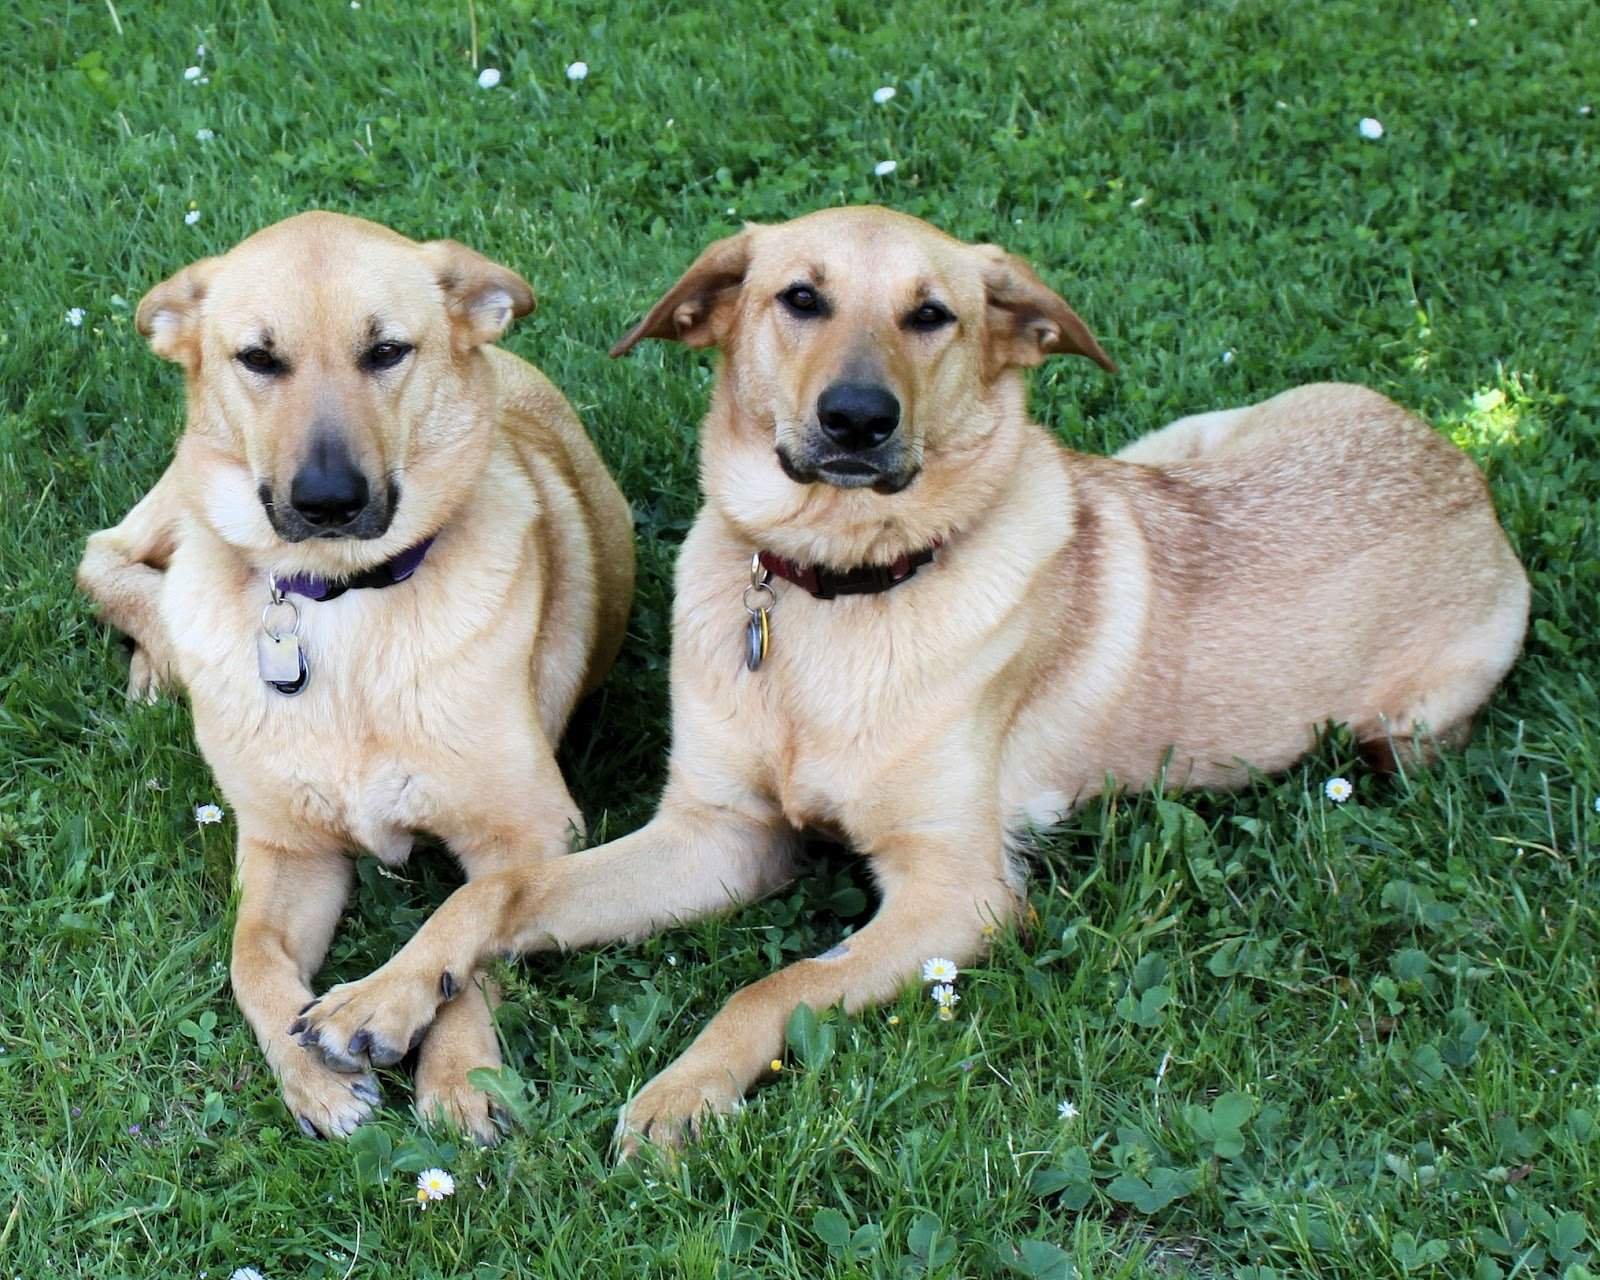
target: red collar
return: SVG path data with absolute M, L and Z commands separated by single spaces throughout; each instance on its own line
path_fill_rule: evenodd
M 765 551 L 757 553 L 761 566 L 772 574 L 797 584 L 818 599 L 829 600 L 841 595 L 874 594 L 887 591 L 914 576 L 919 568 L 933 561 L 942 541 L 936 540 L 932 545 L 920 551 L 903 555 L 888 565 L 868 565 L 846 570 L 836 570 L 820 565 L 802 565 Z

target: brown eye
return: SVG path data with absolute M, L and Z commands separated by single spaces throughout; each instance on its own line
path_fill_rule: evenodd
M 398 366 L 413 349 L 411 344 L 394 341 L 384 341 L 375 344 L 364 353 L 361 360 L 362 367 L 369 371 L 382 371 Z
M 810 286 L 795 284 L 779 294 L 778 298 L 790 312 L 798 316 L 809 317 L 825 313 L 822 301 L 816 292 Z
M 238 352 L 235 358 L 242 366 L 254 373 L 267 376 L 275 375 L 284 372 L 286 367 L 273 353 L 262 347 L 251 347 Z
M 906 327 L 918 331 L 926 332 L 938 329 L 954 321 L 955 317 L 949 309 L 936 302 L 925 302 L 908 315 L 905 320 Z

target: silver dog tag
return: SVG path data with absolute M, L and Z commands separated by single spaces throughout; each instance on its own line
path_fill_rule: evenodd
M 303 661 L 299 640 L 295 634 L 273 635 L 263 632 L 258 637 L 258 656 L 260 676 L 263 681 L 272 684 L 292 684 L 300 679 Z

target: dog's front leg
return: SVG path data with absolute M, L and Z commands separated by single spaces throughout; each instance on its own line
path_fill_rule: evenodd
M 232 983 L 237 1003 L 254 1032 L 279 1083 L 286 1104 L 306 1136 L 346 1136 L 369 1116 L 380 1097 L 375 1079 L 355 1061 L 338 1068 L 304 1053 L 291 1036 L 289 1026 L 312 997 L 309 982 L 323 960 L 350 888 L 353 863 L 340 849 L 291 848 L 255 828 L 241 815 L 238 873 L 240 892 L 231 963 Z
M 492 956 L 594 945 L 641 937 L 672 924 L 694 920 L 769 893 L 790 878 L 796 838 L 777 814 L 693 801 L 671 785 L 656 818 L 635 833 L 590 851 L 526 864 L 473 879 L 452 894 L 396 956 L 366 979 L 332 988 L 304 1015 L 302 1042 L 336 1064 L 370 1060 L 379 1065 L 396 1060 L 433 1021 L 440 1006 L 456 997 L 474 972 Z
M 961 964 L 981 952 L 985 927 L 1011 917 L 1018 897 L 1007 877 L 998 824 L 991 833 L 922 834 L 891 837 L 870 855 L 884 896 L 879 911 L 864 928 L 821 956 L 795 964 L 737 993 L 679 1058 L 647 1084 L 623 1110 L 617 1133 L 619 1155 L 627 1159 L 646 1141 L 671 1148 L 699 1129 L 706 1115 L 736 1111 L 748 1089 L 783 1051 L 787 1021 L 800 1003 L 822 1010 L 841 1002 L 851 1012 L 887 1000 L 920 973 L 924 960 L 939 956 Z
M 94 601 L 100 618 L 132 639 L 135 647 L 130 664 L 128 696 L 136 700 L 152 700 L 175 680 L 171 649 L 160 616 L 160 595 L 164 572 L 175 545 L 179 512 L 178 482 L 171 467 L 118 525 L 91 535 L 77 571 L 77 586 Z

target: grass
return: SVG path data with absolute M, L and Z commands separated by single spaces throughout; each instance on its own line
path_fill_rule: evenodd
M 282 1277 L 827 1276 L 1584 1277 L 1600 1269 L 1600 993 L 1596 977 L 1600 770 L 1600 498 L 1599 120 L 1600 10 L 1585 0 L 1472 4 L 938 4 L 563 5 L 19 0 L 1 32 L 5 310 L 0 325 L 0 947 L 0 1273 L 24 1277 L 224 1276 L 245 1264 Z M 728 918 L 631 946 L 531 961 L 506 970 L 504 1098 L 520 1127 L 488 1153 L 426 1135 L 397 1107 L 346 1146 L 298 1138 L 227 990 L 232 827 L 196 827 L 193 806 L 217 798 L 181 705 L 127 706 L 119 651 L 70 586 L 83 536 L 118 517 L 158 475 L 180 424 L 180 381 L 131 332 L 131 303 L 184 263 L 306 206 L 356 211 L 418 236 L 453 235 L 523 270 L 543 304 L 508 340 L 568 390 L 636 507 L 642 576 L 626 654 L 569 738 L 564 760 L 593 827 L 616 834 L 646 818 L 663 774 L 669 566 L 695 506 L 694 428 L 709 386 L 705 359 L 659 346 L 612 364 L 603 351 L 704 243 L 739 222 L 875 199 L 1024 253 L 1071 299 L 1124 369 L 1117 379 L 1062 361 L 1035 378 L 1035 411 L 1072 445 L 1102 451 L 1175 417 L 1327 377 L 1364 381 L 1423 411 L 1477 458 L 1536 588 L 1528 650 L 1462 755 L 1393 781 L 1362 774 L 1337 734 L 1300 768 L 1234 795 L 1128 796 L 1094 803 L 1039 849 L 1031 922 L 964 978 L 958 1018 L 940 1024 L 925 997 L 806 1029 L 779 1080 L 675 1168 L 610 1168 L 614 1111 L 738 985 L 826 945 L 869 910 L 859 866 L 832 850 L 794 891 Z M 445 860 L 424 856 L 398 881 L 368 863 L 322 982 L 363 973 L 398 947 L 452 883 Z M 409 1204 L 412 1173 L 435 1162 L 455 1172 L 458 1193 L 423 1214 Z M 1335 773 L 1356 781 L 1342 807 L 1321 794 Z M 479 90 L 473 58 L 505 79 Z

